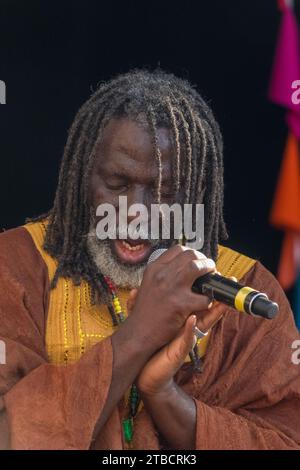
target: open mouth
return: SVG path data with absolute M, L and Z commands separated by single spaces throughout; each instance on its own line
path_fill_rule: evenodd
M 149 241 L 145 240 L 135 240 L 128 239 L 124 240 L 113 240 L 112 243 L 113 248 L 116 255 L 123 263 L 135 264 L 143 262 L 147 260 L 152 250 L 152 247 Z

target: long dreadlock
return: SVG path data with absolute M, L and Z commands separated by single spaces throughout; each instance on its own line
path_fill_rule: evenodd
M 163 126 L 169 128 L 172 132 L 176 153 L 173 165 L 173 176 L 174 188 L 177 193 L 183 184 L 184 203 L 205 203 L 205 221 L 203 253 L 216 260 L 218 241 L 227 237 L 226 229 L 223 217 L 223 150 L 221 133 L 210 109 L 197 92 L 188 82 L 160 70 L 153 71 L 135 70 L 101 85 L 79 110 L 69 131 L 60 170 L 59 179 L 53 207 L 49 212 L 31 220 L 47 221 L 44 249 L 59 262 L 51 287 L 55 287 L 59 277 L 70 277 L 76 285 L 83 279 L 87 280 L 95 291 L 102 295 L 106 296 L 106 283 L 89 254 L 86 245 L 86 236 L 90 228 L 92 212 L 89 202 L 89 185 L 97 148 L 101 140 L 104 128 L 112 117 L 127 117 L 137 121 L 141 115 L 146 116 L 148 129 L 152 136 L 154 156 L 157 164 L 158 174 L 156 189 L 156 199 L 160 202 L 161 178 L 161 155 L 157 142 L 157 129 Z

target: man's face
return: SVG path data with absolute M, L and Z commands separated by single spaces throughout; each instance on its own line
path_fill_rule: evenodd
M 94 213 L 100 204 L 108 203 L 114 206 L 118 216 L 119 204 L 119 196 L 127 196 L 127 206 L 138 203 L 147 206 L 150 215 L 150 205 L 155 202 L 155 191 L 158 173 L 158 167 L 155 159 L 153 145 L 150 134 L 139 124 L 127 118 L 111 119 L 104 131 L 103 136 L 97 152 L 96 159 L 91 178 L 91 197 Z M 171 204 L 175 201 L 172 177 L 172 162 L 174 155 L 174 150 L 169 130 L 165 128 L 159 128 L 157 132 L 158 144 L 161 153 L 162 165 L 162 175 L 161 202 Z M 153 244 L 147 240 L 132 240 L 128 238 L 124 240 L 110 240 L 112 252 L 120 263 L 133 265 L 137 265 L 146 261 L 153 248 Z M 128 223 L 135 218 L 128 216 Z
M 110 120 L 104 131 L 96 156 L 95 164 L 91 176 L 90 196 L 93 214 L 96 214 L 96 208 L 101 204 L 108 203 L 115 207 L 117 215 L 117 223 L 118 225 L 119 196 L 127 196 L 127 206 L 138 203 L 147 207 L 149 215 L 151 203 L 156 203 L 155 196 L 155 191 L 158 173 L 158 166 L 155 158 L 152 140 L 150 135 L 141 124 L 127 118 L 119 118 Z M 103 274 L 109 276 L 118 286 L 137 287 L 140 283 L 150 253 L 159 246 L 170 246 L 171 240 L 161 244 L 159 240 L 133 240 L 129 238 L 125 240 L 99 240 L 96 236 L 96 226 L 100 218 L 96 217 L 88 237 L 88 248 L 97 266 Z M 162 168 L 161 203 L 172 205 L 176 200 L 173 188 L 172 171 L 172 161 L 174 161 L 174 149 L 169 129 L 159 127 L 157 131 L 158 144 L 161 154 Z M 127 218 L 128 224 L 137 216 Z

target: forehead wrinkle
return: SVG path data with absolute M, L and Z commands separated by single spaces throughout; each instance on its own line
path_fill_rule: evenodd
M 154 146 L 150 134 L 133 121 L 120 119 L 122 120 L 112 120 L 104 132 L 104 136 L 98 147 L 98 154 L 96 159 L 99 170 L 102 168 L 107 174 L 117 174 L 131 180 L 144 180 L 148 183 L 157 179 L 158 175 Z M 161 153 L 162 167 L 162 178 L 163 182 L 171 180 L 172 167 L 176 152 L 173 145 L 173 141 L 168 129 L 162 127 L 157 129 L 158 147 Z
M 136 141 L 129 141 L 131 142 L 121 143 L 116 142 L 116 146 L 114 142 L 109 146 L 109 153 L 113 154 L 117 153 L 122 156 L 126 156 L 133 159 L 137 162 L 147 162 L 150 160 L 155 160 L 154 148 L 152 143 L 146 141 L 138 143 L 138 145 Z M 165 139 L 164 145 L 158 145 L 163 160 L 168 160 L 173 158 L 173 154 L 174 150 L 171 143 L 166 141 Z
M 128 153 L 110 151 L 107 155 L 103 154 L 98 161 L 103 169 L 109 174 L 115 174 L 126 177 L 132 177 L 132 180 L 138 173 L 153 179 L 157 178 L 157 171 L 155 158 L 153 153 L 142 159 L 137 159 Z M 162 177 L 164 180 L 169 178 L 171 170 L 172 157 L 168 158 L 165 156 L 162 160 Z
M 122 118 L 120 119 L 111 119 L 104 131 L 102 141 L 100 144 L 100 149 L 106 150 L 110 149 L 131 155 L 136 155 L 137 152 L 146 153 L 153 153 L 153 140 L 150 132 L 133 120 L 129 118 Z M 172 132 L 168 128 L 160 127 L 157 130 L 158 146 L 162 154 L 175 150 L 174 147 Z
M 123 157 L 120 159 L 115 159 L 110 161 L 110 167 L 106 169 L 108 174 L 123 177 L 129 179 L 133 181 L 138 179 L 146 182 L 151 183 L 155 181 L 157 177 L 157 169 L 153 158 L 153 165 L 146 162 L 142 162 L 129 158 Z M 171 177 L 170 167 L 169 163 L 164 162 L 162 166 L 162 179 L 164 183 L 169 182 Z

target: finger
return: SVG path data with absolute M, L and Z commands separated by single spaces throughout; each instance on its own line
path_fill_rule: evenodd
M 235 276 L 231 276 L 228 278 L 234 281 L 234 282 L 238 282 L 237 278 Z M 222 276 L 222 274 L 218 271 L 217 270 L 215 271 L 218 275 Z
M 160 264 L 161 263 L 168 263 L 180 254 L 187 250 L 191 249 L 190 248 L 180 245 L 177 244 L 166 250 L 161 254 L 157 260 L 153 261 L 153 263 L 157 263 L 159 259 Z
M 163 263 L 174 263 L 171 265 L 175 268 L 184 264 L 190 260 L 197 259 L 202 259 L 207 257 L 201 252 L 193 249 L 186 246 L 179 245 L 175 245 L 167 250 L 158 258 L 156 262 Z
M 181 358 L 185 359 L 187 355 L 193 348 L 197 339 L 195 336 L 195 329 L 197 321 L 197 319 L 196 315 L 191 315 L 187 320 L 185 324 L 183 337 L 180 345 L 181 349 Z
M 157 267 L 160 265 L 168 265 L 168 269 L 177 274 L 177 277 L 184 281 L 185 285 L 188 281 L 192 287 L 192 284 L 196 278 L 209 272 L 214 272 L 216 267 L 214 260 L 207 258 L 203 253 L 184 246 L 176 245 L 168 250 L 155 261 L 150 264 L 150 268 L 152 264 Z
M 127 314 L 130 314 L 132 311 L 134 306 L 134 302 L 132 302 L 129 298 L 126 305 L 127 309 Z
M 201 259 L 196 259 L 192 260 L 186 265 L 185 269 L 183 268 L 179 274 L 178 272 L 178 277 L 183 276 L 186 281 L 192 286 L 192 285 L 196 279 L 210 272 L 215 272 L 215 263 L 213 259 L 207 258 L 203 258 Z
M 184 302 L 184 306 L 186 311 L 190 314 L 194 314 L 196 312 L 202 312 L 208 310 L 210 305 L 212 301 L 208 296 L 194 293 L 191 290 L 188 295 Z
M 136 298 L 138 291 L 137 289 L 132 289 L 129 294 L 127 302 L 127 311 L 129 314 L 132 310 L 134 306 L 136 299 Z
M 224 304 L 215 301 L 213 304 L 212 308 L 202 311 L 195 313 L 197 317 L 197 327 L 201 331 L 205 333 L 206 332 L 221 318 L 224 313 L 225 309 Z
M 131 289 L 129 293 L 129 297 L 131 300 L 135 300 L 138 292 L 138 289 L 134 288 L 132 289 Z
M 173 370 L 174 374 L 180 367 L 189 353 L 192 349 L 194 345 L 195 339 L 194 329 L 196 325 L 196 320 L 197 320 L 195 315 L 191 315 L 186 321 L 184 326 L 180 333 L 168 346 L 167 355 L 169 360 L 172 364 Z

